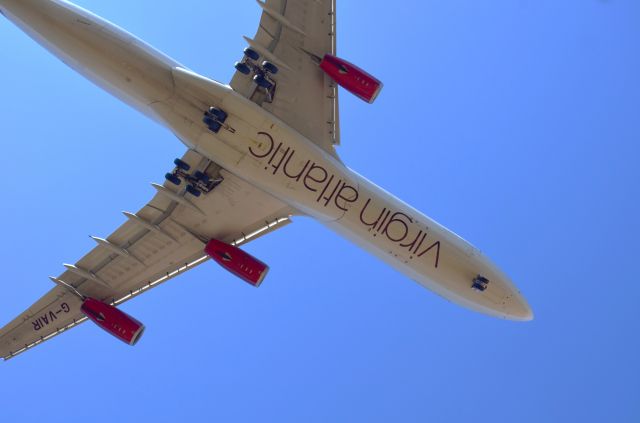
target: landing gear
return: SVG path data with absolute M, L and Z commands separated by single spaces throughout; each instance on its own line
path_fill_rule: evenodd
M 207 126 L 210 131 L 214 133 L 218 133 L 222 127 L 222 123 L 215 121 L 213 121 L 205 117 L 203 120 L 204 122 Z
M 210 177 L 206 174 L 200 171 L 196 171 L 193 175 L 193 177 L 202 182 L 206 184 L 208 184 L 210 181 Z
M 175 174 L 171 173 L 167 173 L 165 176 L 166 180 L 167 180 L 177 186 L 179 186 L 181 183 L 181 179 Z
M 192 166 L 180 159 L 175 159 L 174 163 L 176 166 L 173 172 L 165 174 L 165 179 L 176 186 L 180 186 L 183 180 L 188 184 L 184 190 L 195 197 L 200 197 L 203 193 L 207 193 L 211 191 L 221 183 L 224 179 L 219 173 L 220 167 L 211 162 L 204 170 L 197 170 L 192 174 L 188 173 Z M 217 125 L 223 125 L 218 122 L 213 123 Z
M 186 190 L 187 192 L 196 197 L 200 197 L 201 193 L 201 191 L 195 187 L 196 186 L 189 184 L 191 185 L 187 185 Z
M 490 281 L 486 277 L 479 275 L 477 275 L 473 280 L 472 285 L 472 289 L 476 290 L 477 291 L 482 292 L 486 290 Z
M 279 70 L 277 66 L 272 63 L 268 61 L 263 61 L 262 66 L 263 70 L 266 72 L 274 75 L 278 73 Z
M 252 69 L 246 63 L 240 62 L 236 62 L 235 65 L 236 70 L 243 74 L 248 75 L 251 73 Z
M 215 107 L 210 107 L 208 111 L 208 112 L 204 114 L 212 117 L 221 123 L 224 123 L 228 116 L 227 113 L 222 110 Z
M 186 172 L 188 172 L 190 169 L 190 165 L 182 160 L 178 158 L 177 157 L 174 161 L 174 165 L 175 163 L 176 167 Z
M 203 121 L 208 128 L 211 132 L 218 133 L 222 127 L 231 130 L 231 128 L 224 125 L 224 123 L 229 115 L 222 110 L 215 107 L 210 107 L 204 114 Z
M 268 90 L 273 87 L 273 83 L 267 79 L 267 77 L 263 74 L 256 74 L 253 78 L 253 80 L 258 86 Z
M 273 76 L 279 73 L 279 68 L 273 63 L 265 59 L 259 64 L 260 55 L 257 51 L 250 47 L 244 49 L 244 57 L 242 61 L 234 63 L 235 69 L 240 73 L 252 78 L 258 88 L 256 91 L 253 87 L 253 93 L 246 94 L 253 101 L 260 105 L 265 101 L 271 103 L 274 99 L 276 88 L 276 82 Z M 257 97 L 253 94 L 258 93 Z
M 260 58 L 260 54 L 251 48 L 249 47 L 248 47 L 244 49 L 244 55 L 248 58 L 255 61 L 259 59 Z

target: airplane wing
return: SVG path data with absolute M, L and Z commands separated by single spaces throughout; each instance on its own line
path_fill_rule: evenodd
M 208 260 L 203 250 L 207 240 L 213 238 L 236 245 L 242 244 L 289 223 L 290 209 L 285 204 L 252 186 L 195 152 L 189 150 L 181 160 L 189 165 L 191 175 L 198 171 L 208 176 L 201 178 L 203 191 L 199 197 L 185 194 L 185 182 L 178 186 L 167 181 L 164 185 L 152 184 L 157 192 L 151 201 L 135 214 L 125 212 L 127 221 L 106 239 L 93 237 L 98 245 L 74 265 L 65 265 L 66 271 L 54 279 L 74 286 L 85 295 L 116 306 Z M 18 317 L 0 331 L 0 356 L 7 360 L 87 320 L 80 310 L 81 300 L 65 288 L 57 285 Z
M 245 37 L 251 49 L 260 55 L 259 62 L 266 60 L 276 65 L 278 72 L 272 76 L 275 83 L 272 99 L 265 95 L 264 90 L 255 83 L 252 75 L 237 71 L 233 77 L 230 85 L 236 91 L 260 105 L 337 158 L 334 146 L 340 143 L 338 100 L 338 89 L 336 83 L 318 67 L 311 55 L 322 57 L 327 53 L 336 55 L 336 0 L 268 0 L 264 2 L 257 0 L 263 10 L 258 31 L 253 39 Z

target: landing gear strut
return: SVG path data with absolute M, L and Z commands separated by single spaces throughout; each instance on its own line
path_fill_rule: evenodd
M 225 179 L 219 175 L 216 177 L 211 177 L 204 171 L 197 170 L 192 174 L 188 173 L 192 166 L 180 159 L 175 159 L 174 163 L 176 166 L 173 172 L 165 174 L 165 179 L 177 186 L 180 186 L 183 180 L 187 183 L 186 192 L 198 198 L 203 192 L 207 193 L 211 191 Z

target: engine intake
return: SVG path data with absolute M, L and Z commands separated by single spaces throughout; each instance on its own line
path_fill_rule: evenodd
M 130 345 L 135 345 L 143 334 L 145 328 L 144 325 L 132 317 L 115 307 L 92 298 L 87 298 L 82 302 L 81 310 L 85 315 L 102 329 L 124 342 Z
M 215 239 L 211 239 L 207 244 L 205 248 L 205 253 L 225 269 L 253 286 L 258 287 L 264 279 L 269 269 L 267 265 L 239 248 Z
M 373 103 L 380 92 L 383 86 L 382 82 L 358 67 L 345 60 L 332 55 L 326 54 L 321 61 L 319 65 L 321 69 L 337 82 L 341 86 L 356 96 L 369 103 Z

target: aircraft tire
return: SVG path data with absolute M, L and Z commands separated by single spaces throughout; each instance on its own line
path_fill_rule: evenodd
M 278 73 L 279 70 L 277 66 L 271 62 L 265 61 L 262 64 L 262 68 L 267 72 L 274 75 Z
M 181 180 L 178 176 L 171 173 L 167 173 L 165 176 L 165 179 L 173 184 L 178 186 L 181 184 Z
M 248 47 L 244 49 L 244 55 L 253 60 L 258 60 L 260 56 L 260 54 L 251 48 L 249 47 Z
M 235 65 L 235 69 L 241 73 L 247 75 L 249 75 L 251 72 L 251 68 L 245 63 L 240 62 L 236 62 Z
M 188 172 L 190 169 L 190 165 L 182 160 L 178 158 L 177 157 L 174 161 L 174 164 L 180 169 L 186 172 Z
M 195 187 L 193 185 L 189 185 L 186 187 L 186 191 L 192 195 L 196 197 L 198 197 L 201 195 L 201 191 L 200 191 Z

